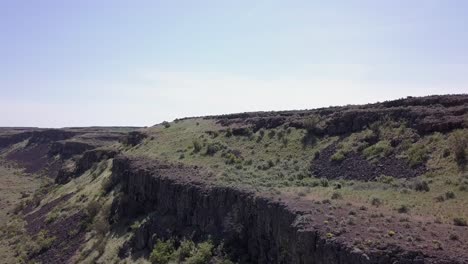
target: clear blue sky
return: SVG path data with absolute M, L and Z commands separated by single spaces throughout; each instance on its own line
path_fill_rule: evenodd
M 30 126 L 53 127 L 99 125 L 149 125 L 179 117 L 260 110 L 300 109 L 336 105 L 372 102 L 409 96 L 468 92 L 468 1 L 461 0 L 323 1 L 243 1 L 162 1 L 82 0 L 78 1 L 46 0 L 5 0 L 0 2 L 0 126 Z

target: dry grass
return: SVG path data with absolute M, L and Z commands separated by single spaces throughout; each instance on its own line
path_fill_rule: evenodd
M 249 186 L 258 191 L 269 193 L 300 193 L 300 199 L 308 199 L 312 196 L 316 198 L 326 199 L 331 197 L 335 191 L 336 186 L 340 186 L 340 193 L 344 200 L 357 204 L 372 205 L 371 197 L 379 197 L 379 209 L 392 211 L 406 204 L 411 210 L 410 215 L 424 215 L 450 223 L 455 216 L 468 217 L 463 205 L 468 201 L 468 192 L 464 190 L 462 180 L 452 153 L 446 154 L 450 136 L 437 133 L 423 137 L 418 136 L 416 132 L 399 123 L 389 121 L 381 123 L 361 132 L 353 134 L 339 141 L 338 151 L 344 155 L 350 152 L 365 154 L 370 158 L 387 156 L 390 151 L 411 165 L 425 163 L 430 172 L 414 180 L 396 180 L 390 183 L 381 182 L 329 181 L 327 185 L 320 184 L 321 180 L 311 177 L 309 170 L 311 160 L 322 149 L 337 141 L 336 137 L 321 138 L 312 145 L 304 147 L 302 140 L 306 133 L 305 129 L 290 128 L 288 132 L 282 127 L 256 132 L 251 137 L 235 136 L 226 137 L 225 127 L 221 127 L 212 120 L 190 119 L 174 123 L 168 128 L 158 126 L 148 129 L 150 136 L 141 145 L 125 151 L 131 155 L 144 155 L 172 162 L 181 162 L 191 165 L 202 165 L 214 172 L 214 178 L 218 183 L 233 186 Z M 227 163 L 224 155 L 222 149 L 239 151 L 241 158 Z M 456 198 L 450 199 L 443 203 L 434 203 L 434 197 L 449 192 L 454 193 Z M 422 181 L 428 183 L 426 191 L 420 192 L 413 190 Z M 193 140 L 199 141 L 201 145 L 198 153 L 193 153 Z M 224 146 L 221 150 L 205 152 L 213 144 Z M 287 138 L 288 144 L 284 144 L 277 138 L 278 133 Z M 401 143 L 395 147 L 390 147 L 390 140 L 398 139 Z M 219 137 L 209 136 L 205 131 L 219 131 Z M 450 180 L 453 184 L 447 185 Z M 184 158 L 180 159 L 181 154 Z
M 20 170 L 12 168 L 11 166 L 0 165 L 0 226 L 4 227 L 10 221 L 14 220 L 14 216 L 12 212 L 16 206 L 17 209 L 21 203 L 25 203 L 39 186 L 41 185 L 41 180 L 32 176 L 23 174 Z M 0 263 L 16 263 L 17 259 L 14 255 L 14 251 L 11 245 L 12 240 L 2 235 L 0 238 Z

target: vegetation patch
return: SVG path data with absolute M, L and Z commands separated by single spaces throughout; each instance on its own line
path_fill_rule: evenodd
M 183 239 L 180 243 L 173 239 L 167 240 L 157 240 L 157 241 L 150 255 L 149 259 L 151 263 L 156 264 L 178 263 L 187 264 L 201 264 L 210 263 L 229 264 L 233 263 L 227 259 L 222 247 L 216 248 L 210 240 L 198 243 L 196 243 L 190 240 Z
M 411 167 L 416 167 L 425 163 L 428 158 L 428 151 L 425 145 L 421 143 L 415 143 L 410 146 L 406 153 L 408 162 Z
M 363 150 L 363 154 L 366 158 L 370 160 L 373 159 L 377 159 L 389 156 L 392 152 L 392 147 L 389 141 L 387 140 L 382 140 L 371 146 Z
M 458 130 L 454 132 L 453 132 L 449 139 L 450 147 L 454 156 L 455 161 L 461 171 L 464 171 L 467 163 L 468 136 L 468 132 L 465 130 Z

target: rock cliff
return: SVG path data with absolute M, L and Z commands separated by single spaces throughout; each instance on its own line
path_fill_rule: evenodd
M 396 246 L 374 251 L 364 252 L 338 240 L 327 236 L 321 228 L 315 228 L 309 220 L 312 216 L 306 212 L 270 198 L 256 195 L 248 191 L 229 187 L 216 186 L 195 180 L 196 175 L 204 172 L 195 168 L 169 165 L 154 161 L 117 156 L 114 160 L 112 178 L 115 184 L 120 184 L 125 197 L 119 204 L 114 204 L 114 211 L 120 218 L 141 215 L 150 215 L 149 220 L 136 231 L 132 247 L 137 250 L 152 247 L 157 237 L 191 237 L 196 240 L 210 237 L 216 241 L 223 241 L 225 246 L 237 257 L 240 263 L 393 263 L 458 263 L 445 260 L 427 258 L 421 253 L 414 251 L 406 251 Z

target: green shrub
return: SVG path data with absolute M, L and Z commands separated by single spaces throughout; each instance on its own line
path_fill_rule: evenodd
M 326 179 L 321 179 L 320 181 L 320 185 L 323 187 L 328 187 L 329 185 L 329 181 Z
M 444 202 L 445 201 L 445 197 L 442 195 L 438 195 L 440 196 L 435 197 L 435 201 L 438 202 Z
M 165 121 L 163 121 L 162 124 L 165 128 L 169 128 L 171 126 L 169 122 Z
M 268 165 L 270 168 L 275 166 L 275 162 L 274 164 L 273 160 L 268 160 Z
M 371 203 L 373 206 L 380 207 L 378 206 L 382 205 L 382 200 L 380 198 L 376 197 L 372 197 L 371 199 Z
M 285 132 L 283 131 L 279 131 L 277 134 L 277 136 L 278 140 L 282 140 L 284 138 L 285 134 Z
M 206 154 L 211 156 L 215 155 L 218 151 L 222 149 L 224 147 L 219 143 L 209 143 L 207 147 Z
M 413 186 L 414 190 L 422 192 L 423 191 L 427 192 L 431 190 L 430 189 L 428 183 L 425 181 L 421 181 L 419 180 L 415 182 Z
M 254 139 L 254 134 L 252 128 L 250 128 L 250 127 L 246 129 L 244 133 L 244 136 L 248 137 L 251 141 L 252 140 Z
M 314 145 L 316 143 L 317 139 L 317 135 L 319 135 L 322 130 L 321 123 L 320 119 L 316 116 L 311 116 L 303 121 L 303 126 L 306 131 L 306 132 L 301 141 L 304 148 L 310 145 Z
M 269 131 L 268 136 L 271 140 L 276 134 L 276 131 L 273 129 Z
M 101 204 L 98 201 L 94 200 L 89 203 L 88 204 L 86 208 L 86 213 L 90 221 L 91 220 L 95 218 L 95 217 L 99 212 L 101 208 Z
M 101 235 L 105 235 L 110 229 L 110 227 L 109 223 L 105 217 L 101 216 L 95 218 L 93 223 L 92 228 L 94 230 L 99 234 Z
M 410 209 L 409 206 L 405 205 L 402 205 L 397 209 L 398 213 L 408 213 Z
M 200 152 L 201 148 L 202 150 L 202 145 L 198 140 L 194 140 L 193 143 L 193 152 L 196 153 Z
M 59 215 L 59 213 L 58 212 L 54 210 L 55 211 L 50 212 L 47 216 L 45 220 L 46 223 L 49 224 L 56 221 L 58 219 Z
M 449 236 L 449 239 L 453 241 L 455 241 L 459 240 L 459 236 L 457 234 L 453 233 L 452 232 Z
M 377 178 L 377 182 L 378 181 L 382 183 L 389 184 L 393 183 L 395 179 L 391 176 L 381 175 L 381 176 Z
M 272 160 L 270 160 L 265 164 L 263 165 L 259 165 L 257 168 L 261 170 L 268 170 L 276 165 L 274 163 Z
M 363 150 L 363 155 L 368 159 L 382 158 L 387 156 L 391 154 L 393 149 L 389 141 L 387 140 L 382 140 L 371 146 Z
M 467 222 L 466 219 L 459 217 L 455 218 L 453 220 L 454 225 L 457 226 L 467 226 Z
M 187 258 L 191 256 L 196 249 L 196 246 L 194 242 L 193 241 L 184 239 L 181 243 L 179 247 L 173 254 L 173 259 L 177 261 L 177 262 L 181 262 L 185 260 Z
M 226 136 L 227 137 L 231 137 L 232 135 L 232 129 L 230 128 L 229 127 L 226 131 L 225 137 Z
M 104 195 L 108 193 L 112 190 L 114 186 L 114 182 L 112 181 L 111 177 L 107 177 L 105 178 L 104 178 L 101 184 L 101 189 Z
M 23 211 L 25 207 L 25 203 L 22 201 L 14 207 L 12 211 L 13 213 L 13 214 L 17 215 L 18 214 L 22 211 Z
M 265 134 L 265 130 L 263 128 L 258 131 L 259 135 L 259 137 L 263 138 Z
M 334 192 L 331 197 L 331 199 L 342 199 L 342 195 L 340 193 L 336 192 Z
M 231 165 L 234 164 L 238 164 L 243 162 L 243 158 L 241 156 L 240 151 L 234 150 L 227 150 L 222 153 L 221 157 L 225 158 L 225 164 Z
M 305 128 L 307 132 L 308 133 L 313 134 L 318 133 L 321 129 L 320 122 L 320 118 L 317 116 L 311 116 L 307 118 L 303 121 L 304 130 Z
M 428 152 L 424 144 L 413 144 L 407 151 L 407 158 L 408 162 L 411 167 L 415 167 L 425 163 L 428 157 Z
M 214 246 L 211 241 L 206 241 L 208 242 L 204 242 L 197 245 L 197 248 L 194 254 L 186 259 L 185 263 L 188 264 L 204 264 L 209 263 L 209 262 L 213 255 L 213 250 Z
M 174 252 L 174 244 L 172 240 L 163 241 L 158 239 L 155 246 L 150 255 L 149 259 L 152 264 L 167 264 L 171 260 L 173 252 Z
M 445 197 L 447 200 L 451 199 L 455 199 L 455 193 L 451 191 L 445 193 Z
M 42 195 L 41 195 L 37 193 L 35 193 L 31 199 L 31 200 L 28 201 L 28 204 L 30 204 L 34 206 L 35 208 L 39 206 L 41 204 L 42 200 Z
M 458 130 L 453 133 L 449 139 L 449 144 L 452 151 L 454 155 L 454 158 L 458 166 L 461 171 L 464 171 L 467 161 L 468 136 L 465 134 L 467 133 L 462 130 Z
M 39 248 L 38 249 L 38 253 L 43 252 L 47 250 L 52 247 L 53 243 L 55 242 L 56 238 L 52 236 L 49 236 L 47 230 L 41 230 L 38 234 L 36 238 L 36 242 Z
M 335 153 L 335 154 L 330 157 L 330 160 L 336 162 L 340 162 L 344 160 L 345 158 L 345 154 L 344 156 L 343 152 L 339 151 Z

